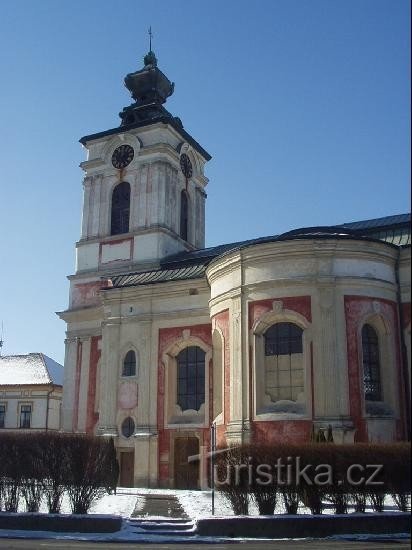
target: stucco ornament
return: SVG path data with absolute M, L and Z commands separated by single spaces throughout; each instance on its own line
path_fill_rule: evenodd
M 122 409 L 132 409 L 137 406 L 137 385 L 135 382 L 131 382 L 122 382 L 119 387 L 119 407 Z
M 281 313 L 283 310 L 283 302 L 280 300 L 276 300 L 272 302 L 272 308 L 275 313 Z

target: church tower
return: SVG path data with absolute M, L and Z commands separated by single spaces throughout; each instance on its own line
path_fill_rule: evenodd
M 112 276 L 159 271 L 170 256 L 203 248 L 205 240 L 205 188 L 208 182 L 204 174 L 204 166 L 211 157 L 184 128 L 181 120 L 170 113 L 164 105 L 174 91 L 174 85 L 159 68 L 155 54 L 151 51 L 144 57 L 144 67 L 126 76 L 125 85 L 131 94 L 133 102 L 120 112 L 120 126 L 83 137 L 80 141 L 87 151 L 87 159 L 80 164 L 85 173 L 81 236 L 76 245 L 76 273 L 70 276 L 69 308 L 57 314 L 67 323 L 64 392 L 62 411 L 64 431 L 84 433 L 116 433 L 112 416 L 117 414 L 116 403 L 123 403 L 120 393 L 124 379 L 122 374 L 123 364 L 119 327 L 123 324 L 123 311 L 106 305 L 103 299 L 104 289 L 110 286 Z M 145 388 L 151 384 L 144 379 L 153 371 L 141 369 L 139 380 L 141 384 L 140 404 L 127 409 L 140 426 L 150 423 L 145 416 L 150 405 L 156 402 L 156 396 L 149 396 Z M 150 348 L 146 324 L 143 328 L 128 324 L 134 334 L 126 337 L 135 346 L 140 346 L 141 361 Z M 124 307 L 129 320 L 140 310 L 134 302 Z M 114 371 L 121 373 L 113 382 Z M 141 405 L 147 395 L 148 405 Z M 131 391 L 137 399 L 137 389 Z
M 130 92 L 134 102 L 120 113 L 121 123 L 119 127 L 83 137 L 80 141 L 87 150 L 87 160 L 81 163 L 81 168 L 85 171 L 83 212 L 81 237 L 76 246 L 77 252 L 76 274 L 113 272 L 150 269 L 157 266 L 165 256 L 182 251 L 188 251 L 204 247 L 205 235 L 205 188 L 208 179 L 204 176 L 204 165 L 211 157 L 184 129 L 180 119 L 173 116 L 163 105 L 173 93 L 174 85 L 158 67 L 155 54 L 151 51 L 144 58 L 144 68 L 126 76 L 125 85 Z

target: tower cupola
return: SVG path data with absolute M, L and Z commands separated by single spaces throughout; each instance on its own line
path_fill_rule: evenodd
M 174 83 L 170 81 L 167 77 L 157 66 L 157 58 L 151 49 L 144 57 L 144 67 L 136 72 L 127 74 L 124 80 L 125 86 L 129 90 L 134 101 L 132 105 L 125 107 L 119 115 L 122 120 L 121 125 L 129 125 L 138 122 L 150 121 L 162 117 L 173 118 L 171 114 L 162 106 L 173 93 L 174 89 Z

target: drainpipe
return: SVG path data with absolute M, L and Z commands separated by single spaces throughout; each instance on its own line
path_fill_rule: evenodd
M 54 385 L 52 385 L 52 389 L 47 393 L 46 410 L 46 417 L 45 430 L 48 431 L 49 417 L 49 407 L 50 395 L 53 393 L 54 389 Z
M 399 270 L 400 264 L 401 246 L 398 249 L 398 254 L 395 266 L 395 274 L 397 289 L 398 320 L 399 330 L 399 334 L 400 354 L 402 377 L 404 385 L 404 397 L 405 401 L 403 411 L 405 417 L 407 436 L 409 442 L 411 439 L 411 422 L 409 414 L 410 408 L 410 384 L 408 368 L 407 351 L 404 332 L 404 318 L 402 305 Z

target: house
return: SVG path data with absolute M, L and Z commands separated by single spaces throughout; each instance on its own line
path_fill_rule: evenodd
M 63 430 L 70 432 L 109 435 L 114 438 L 121 469 L 120 484 L 133 486 L 198 487 L 205 475 L 204 464 L 188 465 L 188 457 L 210 448 L 210 427 L 215 423 L 219 445 L 247 442 L 308 442 L 313 432 L 331 430 L 335 442 L 403 440 L 409 438 L 410 325 L 410 214 L 346 223 L 338 219 L 335 226 L 302 228 L 279 235 L 205 249 L 206 164 L 212 157 L 163 106 L 175 87 L 158 67 L 154 52 L 147 53 L 143 68 L 124 78 L 134 102 L 120 113 L 120 126 L 81 138 L 88 157 L 81 165 L 85 173 L 81 238 L 76 244 L 76 271 L 70 278 L 69 308 L 58 315 L 67 323 L 63 409 Z
M 0 356 L 0 430 L 59 430 L 61 426 L 61 408 L 63 377 L 63 366 L 41 353 L 32 353 L 25 355 L 16 355 Z

